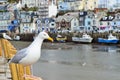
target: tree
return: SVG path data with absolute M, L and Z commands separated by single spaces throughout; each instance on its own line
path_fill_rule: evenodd
M 9 3 L 13 3 L 17 1 L 18 0 L 8 0 Z
M 25 6 L 21 9 L 27 11 L 28 11 L 28 7 L 26 3 Z

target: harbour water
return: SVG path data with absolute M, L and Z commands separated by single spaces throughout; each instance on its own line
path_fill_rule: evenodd
M 67 46 L 71 46 L 72 47 L 68 49 L 64 49 L 60 47 L 55 49 L 42 49 L 42 54 L 40 59 L 37 63 L 33 65 L 33 74 L 35 75 L 43 78 L 43 80 L 120 80 L 120 75 L 119 77 L 120 71 L 120 48 L 115 45 L 109 45 L 91 44 L 67 44 Z M 57 43 L 52 43 L 51 46 L 53 46 Z

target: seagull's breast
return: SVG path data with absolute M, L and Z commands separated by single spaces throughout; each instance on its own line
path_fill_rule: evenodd
M 40 49 L 39 51 L 33 50 L 32 50 L 28 52 L 26 56 L 22 59 L 21 59 L 19 63 L 25 65 L 31 65 L 38 61 L 40 57 Z

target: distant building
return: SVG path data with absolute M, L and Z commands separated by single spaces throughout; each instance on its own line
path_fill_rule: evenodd
M 84 2 L 84 10 L 95 10 L 93 9 L 98 8 L 98 0 L 83 0 Z
M 39 16 L 39 18 L 44 18 L 49 17 L 49 9 L 51 6 L 51 4 L 57 5 L 55 4 L 57 4 L 56 0 L 22 0 L 22 6 L 25 6 L 25 4 L 29 7 L 38 7 L 38 12 L 37 12 Z M 53 6 L 52 5 L 52 7 L 53 7 Z M 57 6 L 56 7 L 57 9 Z M 50 6 L 50 7 L 49 7 L 49 6 Z
M 10 16 L 9 12 L 0 12 L 0 30 L 8 30 L 8 25 L 10 24 L 11 20 L 10 21 Z
M 34 7 L 38 5 L 36 4 L 38 0 L 21 0 L 22 7 L 23 6 L 27 5 L 27 7 Z
M 21 20 L 20 27 L 20 33 L 31 33 L 33 31 L 32 27 L 34 27 L 32 24 L 33 21 L 32 20 L 31 14 L 28 12 L 21 12 L 20 16 Z
M 0 4 L 4 4 L 7 3 L 8 0 L 0 0 Z
M 74 11 L 79 10 L 94 10 L 94 8 L 98 7 L 98 0 L 62 0 L 64 1 L 60 0 L 58 2 L 58 10 L 61 10 L 59 11 L 64 10 L 76 10 Z

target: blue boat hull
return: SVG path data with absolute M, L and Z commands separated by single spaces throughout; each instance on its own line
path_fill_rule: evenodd
M 100 38 L 98 38 L 98 42 L 103 43 L 118 43 L 119 40 L 115 39 L 117 40 L 111 40 Z

